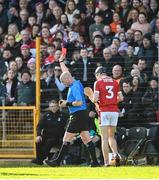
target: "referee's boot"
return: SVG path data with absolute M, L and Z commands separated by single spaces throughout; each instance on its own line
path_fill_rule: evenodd
M 60 162 L 59 162 L 55 159 L 51 160 L 46 160 L 44 161 L 46 165 L 53 167 L 57 167 L 60 166 Z

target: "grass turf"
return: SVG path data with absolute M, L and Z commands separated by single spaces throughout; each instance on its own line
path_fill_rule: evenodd
M 85 178 L 90 179 L 88 178 L 99 179 L 97 178 L 102 179 L 107 178 L 111 179 L 122 178 L 130 178 L 135 179 L 133 178 L 148 179 L 152 178 L 156 179 L 159 178 L 159 166 L 152 166 L 132 167 L 125 166 L 123 167 L 107 167 L 109 168 L 103 167 L 94 168 L 86 167 L 61 167 L 57 168 L 43 167 L 16 167 L 18 168 L 13 167 L 7 168 L 9 167 L 1 167 L 0 170 L 0 179 L 4 179 L 15 178 L 19 179 L 19 178 L 23 179 L 27 178 L 32 179 L 50 179 L 55 178 L 70 179 L 81 178 L 79 179 Z

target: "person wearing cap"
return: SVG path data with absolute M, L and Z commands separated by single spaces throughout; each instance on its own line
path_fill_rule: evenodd
M 25 64 L 26 66 L 28 61 L 31 57 L 30 48 L 27 44 L 23 44 L 23 46 L 22 44 L 20 48 L 23 61 Z
M 34 58 L 30 58 L 28 62 L 27 61 L 27 66 L 29 69 L 30 74 L 31 72 L 31 78 L 34 82 L 35 80 L 36 72 L 35 68 L 36 70 L 36 65 L 35 67 L 36 63 L 36 59 Z
M 119 86 L 117 82 L 112 78 L 106 75 L 106 73 L 107 73 L 105 68 L 101 66 L 97 68 L 95 72 L 95 76 L 97 80 L 94 84 L 94 89 L 93 100 L 91 100 L 95 103 L 99 103 L 99 124 L 101 132 L 102 150 L 103 155 L 104 159 L 104 166 L 109 166 L 109 160 L 108 156 L 109 150 L 108 144 L 109 145 L 112 151 L 115 165 L 118 166 L 120 165 L 120 158 L 118 154 L 117 144 L 114 136 L 116 128 L 118 121 L 118 98 L 122 101 L 122 97 L 120 93 L 119 95 Z

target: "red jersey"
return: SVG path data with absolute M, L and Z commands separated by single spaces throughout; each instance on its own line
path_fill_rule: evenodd
M 100 111 L 104 112 L 108 111 L 106 112 L 118 112 L 118 103 L 117 99 L 119 88 L 119 86 L 117 82 L 110 77 L 107 76 L 95 82 L 94 87 L 94 91 L 100 92 L 99 93 L 99 107 Z

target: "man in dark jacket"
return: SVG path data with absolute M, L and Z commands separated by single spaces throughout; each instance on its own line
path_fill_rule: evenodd
M 43 165 L 43 160 L 49 155 L 50 149 L 54 146 L 60 145 L 60 138 L 61 140 L 64 134 L 65 128 L 65 126 L 67 121 L 67 117 L 64 113 L 60 112 L 58 103 L 56 100 L 52 100 L 49 104 L 49 109 L 43 116 L 40 120 L 37 126 L 36 148 L 36 159 L 33 159 L 32 162 L 33 163 L 41 165 Z
M 88 52 L 86 48 L 82 48 L 80 51 L 80 59 L 76 62 L 73 64 L 72 65 L 72 70 L 73 74 L 75 77 L 75 78 L 80 80 L 84 86 L 84 87 L 88 86 L 93 87 L 93 83 L 95 79 L 94 78 L 94 74 L 91 72 L 94 72 L 96 67 L 95 61 L 94 63 L 93 60 L 88 57 Z
M 34 105 L 35 103 L 35 82 L 31 81 L 31 75 L 29 71 L 28 70 L 24 70 L 21 75 L 22 81 L 17 85 L 16 94 L 15 96 L 17 104 L 20 105 Z

